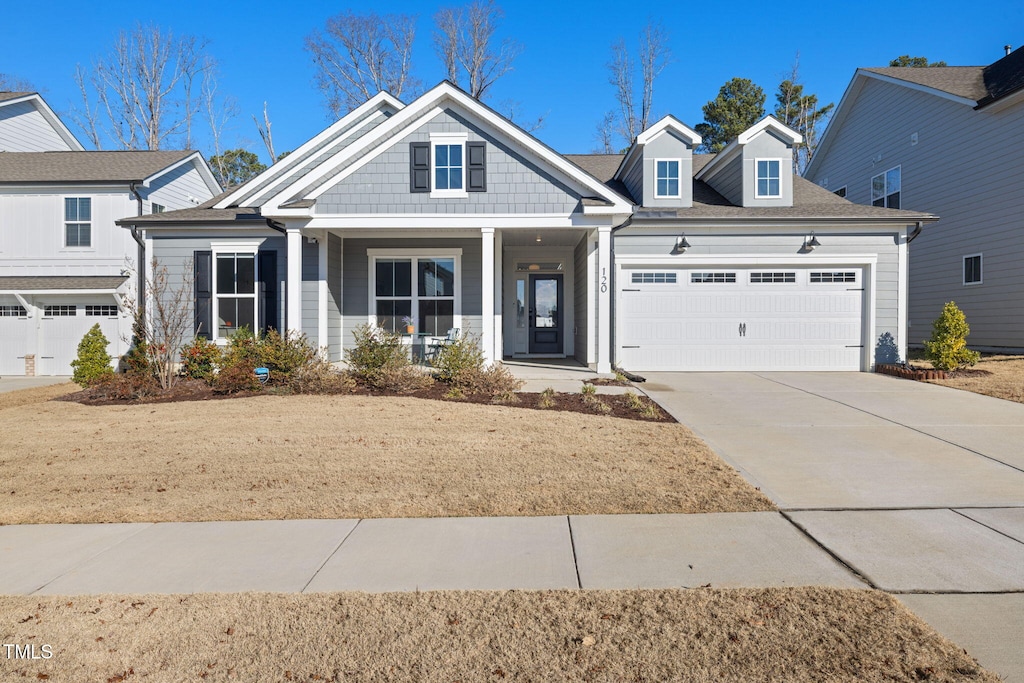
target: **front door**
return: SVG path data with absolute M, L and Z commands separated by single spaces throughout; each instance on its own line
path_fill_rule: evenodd
M 536 274 L 529 277 L 529 354 L 564 354 L 563 339 L 563 280 L 561 274 Z

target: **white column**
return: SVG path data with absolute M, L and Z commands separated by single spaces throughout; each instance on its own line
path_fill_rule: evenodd
M 494 303 L 494 346 L 495 360 L 500 361 L 503 356 L 503 336 L 504 332 L 502 299 L 503 281 L 503 260 L 502 256 L 503 244 L 503 233 L 499 231 L 495 233 L 494 248 L 494 285 L 493 289 Z
M 495 311 L 493 282 L 495 269 L 494 264 L 495 237 L 493 228 L 481 228 L 482 242 L 481 287 L 482 307 L 481 311 L 482 323 L 482 344 L 485 364 L 489 364 L 495 361 L 495 326 L 494 315 Z
M 301 335 L 302 329 L 302 284 L 301 280 L 302 264 L 302 236 L 299 229 L 287 229 L 286 307 L 286 326 L 289 332 Z
M 611 272 L 610 245 L 611 227 L 598 227 L 598 266 L 597 281 L 598 297 L 597 372 L 605 374 L 611 373 L 611 356 L 612 352 L 611 343 Z
M 328 287 L 328 249 L 329 235 L 325 230 L 319 238 L 318 249 L 318 327 L 317 346 L 324 350 L 329 344 L 328 309 L 329 292 Z

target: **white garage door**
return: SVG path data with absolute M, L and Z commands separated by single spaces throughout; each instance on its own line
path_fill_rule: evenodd
M 120 337 L 118 308 L 107 300 L 103 302 L 50 304 L 45 304 L 40 322 L 40 351 L 37 360 L 37 375 L 70 375 L 74 372 L 70 364 L 77 356 L 77 347 L 82 338 L 94 324 L 98 322 L 109 343 L 107 349 L 109 354 L 116 357 L 125 351 Z
M 30 325 L 30 321 L 27 317 L 27 312 L 12 296 L 10 299 L 0 298 L 0 376 L 24 375 L 25 367 L 24 357 L 26 352 Z
M 812 370 L 860 370 L 863 345 L 862 315 L 864 292 L 862 268 L 730 268 L 664 269 L 646 267 L 623 269 L 617 331 L 620 365 L 627 370 L 647 371 Z

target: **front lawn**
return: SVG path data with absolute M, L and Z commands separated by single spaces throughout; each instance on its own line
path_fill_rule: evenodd
M 933 383 L 1017 402 L 1024 403 L 1024 356 L 1009 355 L 983 354 L 979 362 L 974 366 L 954 373 L 945 380 L 927 380 Z M 923 358 L 921 352 L 910 354 L 910 365 L 920 368 L 931 369 L 931 364 Z
M 39 402 L 0 410 L 4 439 L 0 463 L 4 475 L 0 524 L 337 518 L 673 513 L 769 510 L 775 507 L 682 425 L 625 420 L 607 416 L 409 398 L 342 395 L 338 396 L 263 396 L 225 400 L 131 405 L 88 406 L 66 401 Z
M 4 680 L 99 681 L 375 681 L 862 681 L 998 681 L 960 648 L 940 636 L 890 595 L 875 591 L 814 588 L 713 590 L 545 591 L 391 593 L 127 595 L 43 597 L 0 597 L 0 630 L 7 644 L 49 646 L 52 657 L 33 660 L 0 658 Z

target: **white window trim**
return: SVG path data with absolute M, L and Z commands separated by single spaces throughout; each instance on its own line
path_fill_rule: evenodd
M 882 197 L 884 201 L 882 208 L 890 208 L 888 204 L 888 198 L 892 193 L 887 192 L 885 184 L 888 174 L 894 170 L 899 170 L 900 182 L 899 187 L 895 192 L 900 194 L 900 207 L 904 205 L 902 190 L 902 169 L 900 164 L 872 176 L 869 182 L 869 195 L 870 201 L 869 205 L 873 206 L 876 199 L 874 195 L 874 179 L 881 176 L 883 180 L 883 192 Z
M 253 333 L 257 333 L 261 329 L 261 323 L 259 315 L 259 259 L 258 254 L 260 242 L 240 242 L 235 244 L 225 243 L 211 243 L 212 262 L 211 267 L 211 294 L 212 298 L 211 329 L 210 339 L 216 343 L 223 345 L 229 343 L 229 338 L 219 336 L 219 294 L 217 290 L 217 263 L 218 255 L 235 254 L 252 254 L 254 259 L 254 291 L 251 296 L 254 302 L 254 326 Z M 224 295 L 233 298 L 249 298 L 250 295 Z
M 755 158 L 754 169 L 754 184 L 755 198 L 760 199 L 782 199 L 784 194 L 783 189 L 783 175 L 784 163 L 786 160 L 779 158 Z M 774 161 L 779 163 L 779 173 L 778 177 L 779 189 L 779 194 L 760 194 L 758 188 L 760 177 L 758 171 L 759 163 L 763 161 L 768 162 Z M 771 180 L 770 175 L 765 180 Z
M 844 185 L 833 191 L 833 195 L 834 194 L 843 198 L 847 198 L 848 190 L 848 185 Z M 838 195 L 841 190 L 843 193 L 842 195 Z
M 93 214 L 95 202 L 95 197 L 91 195 L 73 194 L 68 194 L 61 197 L 62 229 L 62 238 L 61 242 L 64 250 L 70 250 L 75 252 L 88 251 L 94 251 L 95 233 L 93 229 L 95 221 Z M 90 199 L 90 217 L 89 221 L 83 221 L 79 220 L 71 221 L 67 220 L 66 207 L 66 199 Z M 67 226 L 70 224 L 82 224 L 87 222 L 90 227 L 90 241 L 88 246 L 72 246 L 67 244 Z
M 373 326 L 377 326 L 376 305 L 376 259 L 408 259 L 415 261 L 421 258 L 453 258 L 455 263 L 454 297 L 453 308 L 453 327 L 462 329 L 462 248 L 451 249 L 437 248 L 415 249 L 372 249 L 367 249 L 368 262 L 368 311 L 367 322 Z M 411 297 L 412 302 L 411 315 L 416 316 L 419 297 L 417 276 L 418 270 L 414 262 L 412 272 Z
M 431 133 L 430 138 L 430 189 L 430 198 L 468 198 L 468 192 L 466 186 L 466 168 L 468 160 L 466 154 L 466 143 L 468 139 L 468 133 Z M 436 149 L 437 145 L 460 145 L 462 149 L 462 189 L 455 190 L 449 189 L 436 189 L 436 175 L 435 171 Z
M 965 286 L 974 286 L 983 284 L 984 272 L 983 257 L 983 253 L 975 253 L 963 256 L 961 267 L 962 284 Z M 981 278 L 975 281 L 967 282 L 965 270 L 966 260 L 975 257 L 979 258 L 979 269 Z
M 654 158 L 654 197 L 660 199 L 676 198 L 677 199 L 682 197 L 682 158 Z M 658 172 L 658 166 L 659 162 L 673 162 L 677 162 L 677 174 L 676 176 L 678 192 L 674 194 L 659 194 L 658 189 L 658 183 L 659 179 Z M 671 177 L 667 177 L 666 180 L 671 180 Z

